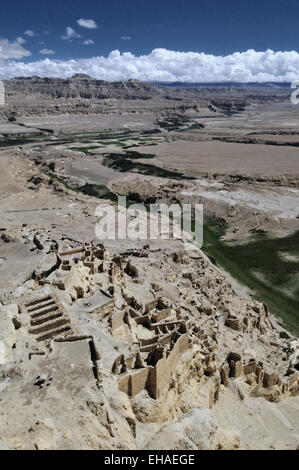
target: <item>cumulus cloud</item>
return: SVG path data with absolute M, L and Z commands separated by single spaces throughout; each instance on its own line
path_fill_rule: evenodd
M 9 61 L 0 64 L 0 79 L 23 75 L 24 76 L 38 75 L 42 77 L 69 77 L 77 73 L 85 73 L 95 78 L 111 81 L 133 79 L 144 81 L 183 82 L 233 82 L 263 82 L 267 81 L 278 82 L 299 80 L 299 53 L 295 51 L 275 52 L 269 50 L 262 52 L 251 50 L 244 52 L 236 52 L 227 56 L 216 56 L 204 53 L 190 52 L 177 52 L 164 49 L 156 49 L 147 55 L 136 56 L 129 52 L 121 53 L 117 50 L 111 52 L 107 57 L 101 56 L 84 59 L 75 59 L 63 61 L 46 59 L 39 61 L 28 63 Z M 21 58 L 10 55 L 6 52 L 6 58 Z M 14 48 L 20 49 L 21 44 L 15 44 Z
M 42 48 L 39 52 L 40 54 L 45 55 L 50 55 L 55 54 L 55 51 L 45 48 L 43 50 Z
M 84 40 L 83 43 L 85 45 L 90 45 L 94 44 L 94 41 L 91 39 L 86 39 L 88 40 Z
M 30 56 L 31 52 L 25 49 L 22 44 L 26 42 L 23 38 L 19 37 L 15 41 L 11 42 L 7 39 L 0 39 L 0 61 L 4 60 L 15 59 L 21 59 L 24 57 Z
M 31 30 L 27 30 L 24 32 L 24 36 L 25 35 L 29 37 L 33 37 L 35 36 L 35 32 Z
M 131 37 L 129 36 L 122 36 L 121 39 L 124 40 L 131 40 Z
M 96 29 L 98 26 L 96 22 L 92 19 L 84 19 L 82 18 L 77 20 L 77 24 L 82 27 L 90 29 Z
M 80 38 L 82 36 L 76 32 L 72 27 L 68 26 L 66 29 L 65 35 L 62 36 L 62 39 L 65 40 L 71 41 L 76 38 Z

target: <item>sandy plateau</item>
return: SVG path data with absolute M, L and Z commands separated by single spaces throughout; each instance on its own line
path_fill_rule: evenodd
M 165 87 L 132 81 L 110 84 L 79 75 L 68 80 L 14 79 L 6 83 L 9 93 L 6 106 L 1 109 L 0 135 L 0 449 L 297 449 L 299 444 L 298 352 L 299 272 L 299 116 L 284 87 L 251 86 L 209 87 Z M 190 245 L 190 233 L 173 240 L 99 240 L 96 236 L 96 208 L 116 205 L 118 196 L 126 196 L 129 204 L 178 203 L 203 203 L 204 212 L 204 246 Z M 147 222 L 148 213 L 144 211 L 142 224 Z

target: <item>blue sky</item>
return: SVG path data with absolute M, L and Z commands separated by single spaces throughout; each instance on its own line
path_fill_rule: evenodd
M 149 56 L 154 49 L 187 53 L 202 53 L 216 56 L 229 56 L 234 53 L 250 50 L 259 51 L 297 51 L 299 47 L 298 43 L 299 1 L 263 0 L 214 0 L 213 2 L 197 0 L 121 0 L 98 1 L 94 0 L 65 0 L 46 2 L 34 0 L 18 1 L 6 2 L 5 8 L 1 10 L 0 23 L 0 76 L 6 73 L 10 75 L 20 69 L 20 65 L 12 67 L 12 61 L 24 64 L 38 63 L 46 58 L 53 64 L 52 70 L 48 67 L 48 73 L 54 73 L 54 62 L 87 59 L 94 57 L 107 57 L 113 51 L 117 50 L 122 54 L 128 50 L 134 57 Z M 279 70 L 276 75 L 281 78 L 281 71 L 289 76 L 293 69 L 297 72 L 297 57 L 292 55 L 293 66 L 287 70 Z M 238 59 L 234 66 L 233 75 L 241 76 L 240 72 Z M 132 78 L 140 72 L 140 65 L 136 73 L 136 60 L 133 64 Z M 281 68 L 281 57 L 275 57 L 275 64 Z M 284 68 L 289 57 L 283 56 Z M 57 73 L 67 74 L 66 68 L 63 72 L 57 69 Z M 171 60 L 177 60 L 167 56 L 168 66 Z M 40 66 L 36 66 L 38 72 L 43 72 Z M 101 67 L 97 64 L 99 75 Z M 244 67 L 244 59 L 240 67 Z M 197 74 L 202 75 L 197 68 Z M 5 60 L 6 67 L 1 61 Z
M 299 50 L 299 0 L 288 0 L 284 2 L 276 0 L 228 0 L 201 1 L 197 0 L 121 0 L 71 0 L 43 2 L 33 0 L 6 2 L 5 8 L 1 9 L 0 26 L 0 36 L 12 40 L 18 36 L 23 36 L 26 30 L 31 30 L 40 36 L 26 39 L 33 55 L 37 55 L 40 49 L 39 41 L 44 41 L 47 49 L 55 50 L 57 58 L 62 59 L 73 57 L 87 57 L 91 54 L 107 55 L 112 49 L 129 50 L 135 54 L 145 54 L 156 48 L 164 48 L 172 50 L 204 52 L 219 55 L 225 55 L 235 51 L 243 51 L 249 49 L 264 50 L 269 48 L 275 50 Z M 85 38 L 94 40 L 95 44 L 86 48 L 79 39 L 70 44 L 60 39 L 68 25 Z M 78 26 L 76 21 L 81 18 L 94 19 L 99 26 L 94 30 L 89 30 Z M 131 40 L 122 40 L 121 37 L 131 37 Z M 49 31 L 48 35 L 44 36 L 43 31 Z

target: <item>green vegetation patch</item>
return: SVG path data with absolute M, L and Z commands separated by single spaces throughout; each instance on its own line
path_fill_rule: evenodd
M 101 148 L 101 146 L 95 145 L 94 146 L 84 147 L 71 147 L 70 150 L 77 151 L 79 151 L 83 153 L 88 154 L 90 150 L 91 151 L 99 148 Z
M 43 134 L 39 134 L 37 135 L 27 135 L 15 137 L 0 137 L 0 148 L 8 147 L 13 146 L 19 146 L 31 143 L 34 143 L 41 140 L 42 139 L 48 138 L 50 136 Z
M 220 219 L 205 217 L 204 226 L 204 244 L 203 249 L 213 261 L 221 266 L 235 278 L 254 292 L 257 299 L 267 304 L 271 311 L 283 319 L 285 325 L 293 331 L 299 334 L 299 285 L 297 290 L 291 289 L 294 284 L 294 278 L 299 272 L 299 260 L 296 262 L 296 257 L 299 253 L 299 232 L 283 238 L 271 239 L 262 234 L 254 241 L 240 245 L 233 245 L 221 240 L 226 228 L 224 221 Z M 293 261 L 289 261 L 281 256 L 281 252 L 295 255 Z
M 121 172 L 133 172 L 138 173 L 149 176 L 155 176 L 164 178 L 177 179 L 195 179 L 192 177 L 187 177 L 182 173 L 173 171 L 158 167 L 154 165 L 142 163 L 135 160 L 140 159 L 144 159 L 146 158 L 150 159 L 156 156 L 152 154 L 142 154 L 138 152 L 134 151 L 129 151 L 125 154 L 121 154 L 113 153 L 107 154 L 102 163 L 104 165 L 117 170 Z
M 78 191 L 83 192 L 81 193 L 85 194 L 103 199 L 107 199 L 111 201 L 116 202 L 117 200 L 117 195 L 112 192 L 104 185 L 99 185 L 87 183 L 85 185 L 78 188 Z

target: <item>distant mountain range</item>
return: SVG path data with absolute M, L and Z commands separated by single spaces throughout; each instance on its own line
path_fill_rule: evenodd
M 247 83 L 241 82 L 199 82 L 195 83 L 185 82 L 151 82 L 154 84 L 170 87 L 180 87 L 184 88 L 201 87 L 236 87 L 245 88 L 250 87 L 265 88 L 263 87 L 272 88 L 290 88 L 290 82 L 245 82 Z

